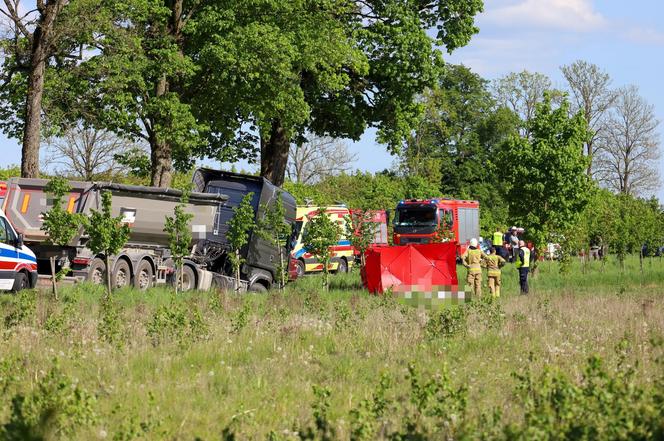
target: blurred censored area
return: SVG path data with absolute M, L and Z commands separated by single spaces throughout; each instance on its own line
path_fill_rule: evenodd
M 450 285 L 428 286 L 416 285 L 408 286 L 402 285 L 393 289 L 392 294 L 397 301 L 404 304 L 420 309 L 431 310 L 437 310 L 449 306 L 462 304 L 470 300 L 470 294 L 461 289 L 456 285 Z

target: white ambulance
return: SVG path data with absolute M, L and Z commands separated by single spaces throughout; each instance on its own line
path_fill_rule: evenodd
M 18 291 L 24 289 L 35 288 L 38 276 L 36 255 L 27 247 L 23 243 L 23 236 L 17 233 L 5 216 L 4 211 L 0 210 L 0 290 L 7 290 Z

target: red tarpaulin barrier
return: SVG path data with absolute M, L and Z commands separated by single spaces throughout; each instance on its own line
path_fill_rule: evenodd
M 404 246 L 376 247 L 367 251 L 366 258 L 366 263 L 362 276 L 364 285 L 371 293 L 381 293 L 390 288 L 400 292 L 409 291 L 428 292 L 437 291 L 439 286 L 456 287 L 458 283 L 456 271 L 456 245 L 453 241 L 448 243 L 422 244 L 411 244 Z

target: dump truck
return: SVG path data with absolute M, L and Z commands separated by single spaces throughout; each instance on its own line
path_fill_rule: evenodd
M 448 238 L 457 242 L 459 256 L 465 251 L 471 238 L 479 238 L 479 201 L 474 201 L 440 198 L 436 199 L 412 199 L 399 201 L 395 211 L 393 239 L 394 245 L 419 244 L 430 243 L 436 234 L 443 230 L 451 232 L 453 237 Z
M 112 195 L 112 214 L 122 217 L 124 222 L 130 225 L 130 237 L 123 249 L 111 259 L 111 274 L 113 287 L 133 286 L 143 290 L 155 285 L 174 283 L 174 264 L 168 245 L 168 235 L 164 231 L 164 218 L 173 215 L 174 207 L 181 202 L 182 192 L 178 190 L 109 183 L 96 183 L 71 181 L 71 193 L 64 198 L 67 211 L 88 215 L 92 209 L 100 209 L 102 191 L 110 191 Z M 231 289 L 247 289 L 261 291 L 268 289 L 275 278 L 275 261 L 276 247 L 252 235 L 248 246 L 240 252 L 245 261 L 242 270 L 242 283 L 236 286 L 228 256 L 230 251 L 225 234 L 227 230 L 226 223 L 232 215 L 232 208 L 237 198 L 237 191 L 230 186 L 228 195 L 223 191 L 224 185 L 202 185 L 202 191 L 194 191 L 190 195 L 184 211 L 193 214 L 191 222 L 192 233 L 191 254 L 183 261 L 182 290 L 205 289 L 215 286 Z M 61 247 L 48 244 L 46 233 L 41 230 L 43 212 L 47 212 L 52 204 L 43 190 L 49 181 L 43 179 L 11 178 L 0 189 L 6 188 L 2 202 L 8 219 L 37 257 L 37 267 L 40 274 L 50 274 L 49 259 L 56 256 L 57 269 L 68 265 L 73 279 L 104 283 L 106 268 L 104 256 L 96 255 L 86 246 L 88 239 L 82 228 L 67 246 Z M 255 187 L 256 177 L 234 174 L 234 184 L 249 183 Z M 274 186 L 266 182 L 265 187 L 273 190 Z

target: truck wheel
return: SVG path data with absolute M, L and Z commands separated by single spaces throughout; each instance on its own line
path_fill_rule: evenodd
M 268 290 L 265 286 L 259 282 L 255 282 L 249 287 L 249 291 L 251 292 L 260 293 L 266 293 Z
M 17 292 L 26 289 L 30 288 L 30 286 L 29 281 L 27 276 L 24 272 L 20 272 L 16 275 L 14 284 L 11 292 Z
M 102 285 L 106 283 L 106 267 L 105 263 L 102 259 L 98 258 L 94 258 L 91 262 L 89 266 L 87 279 L 91 282 L 96 285 Z
M 348 272 L 348 263 L 345 258 L 343 258 L 339 260 L 337 271 L 335 271 L 339 274 Z
M 134 280 L 134 287 L 140 290 L 140 291 L 144 291 L 151 287 L 153 282 L 153 273 L 152 266 L 149 261 L 144 259 L 139 263 Z
M 192 290 L 196 288 L 196 277 L 193 269 L 188 265 L 184 265 L 182 269 L 182 279 L 181 288 L 182 292 L 188 291 Z M 178 280 L 180 276 L 179 272 L 174 276 L 174 280 Z
M 123 288 L 129 286 L 131 281 L 131 273 L 129 265 L 125 260 L 119 260 L 115 266 L 113 274 L 112 285 L 116 288 Z
M 305 268 L 305 263 L 301 260 L 297 260 L 295 265 L 296 269 L 297 277 L 299 278 L 304 276 L 306 271 Z

